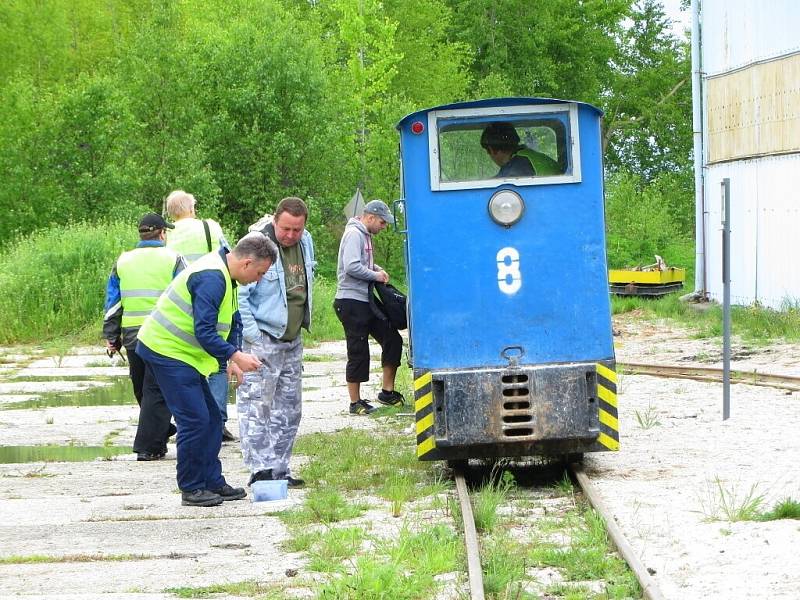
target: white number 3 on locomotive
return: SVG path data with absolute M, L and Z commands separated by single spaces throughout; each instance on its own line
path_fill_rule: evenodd
M 499 250 L 496 256 L 498 279 L 498 284 L 500 291 L 508 295 L 516 293 L 521 288 L 522 280 L 519 264 L 519 253 L 514 247 L 506 247 Z

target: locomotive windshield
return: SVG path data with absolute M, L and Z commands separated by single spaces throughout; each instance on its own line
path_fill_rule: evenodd
M 432 138 L 431 171 L 433 189 L 466 189 L 476 187 L 493 187 L 507 181 L 519 186 L 580 181 L 580 175 L 577 151 L 576 128 L 572 128 L 573 116 L 569 106 L 561 105 L 560 111 L 548 106 L 546 112 L 539 107 L 524 113 L 465 114 L 457 110 L 435 115 L 430 129 Z

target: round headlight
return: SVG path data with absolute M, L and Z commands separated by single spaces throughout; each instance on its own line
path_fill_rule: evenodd
M 504 226 L 510 226 L 520 220 L 524 210 L 524 203 L 521 197 L 515 192 L 511 190 L 505 189 L 499 191 L 492 196 L 488 206 L 490 215 L 495 222 Z

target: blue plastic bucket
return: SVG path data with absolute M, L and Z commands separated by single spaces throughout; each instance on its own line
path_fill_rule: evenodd
M 253 502 L 281 500 L 287 498 L 287 479 L 280 480 L 264 480 L 253 482 L 250 487 L 252 492 Z

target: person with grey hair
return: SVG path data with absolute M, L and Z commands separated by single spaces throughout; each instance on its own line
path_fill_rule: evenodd
M 238 500 L 247 496 L 244 488 L 234 488 L 225 481 L 219 459 L 222 437 L 221 416 L 208 384 L 207 377 L 218 368 L 219 362 L 228 361 L 228 375 L 242 381 L 244 372 L 253 371 L 260 366 L 259 358 L 240 350 L 241 322 L 237 308 L 237 285 L 259 281 L 277 257 L 277 248 L 273 242 L 261 233 L 250 233 L 239 241 L 231 252 L 224 248 L 205 255 L 179 274 L 160 297 L 156 305 L 139 330 L 137 352 L 150 367 L 177 424 L 177 482 L 182 494 L 182 504 L 189 506 L 213 506 L 229 500 Z
M 185 257 L 187 264 L 190 264 L 204 255 L 221 247 L 230 247 L 219 224 L 211 219 L 198 219 L 196 215 L 196 198 L 183 190 L 175 190 L 168 195 L 165 201 L 165 205 L 168 217 L 174 221 L 174 227 L 167 235 L 167 247 L 179 253 Z M 235 441 L 235 436 L 226 428 L 227 416 L 228 381 L 225 364 L 221 363 L 218 370 L 209 376 L 209 385 L 221 413 L 223 441 Z
M 391 406 L 404 404 L 404 398 L 395 388 L 396 373 L 401 361 L 402 349 L 402 339 L 399 333 L 388 321 L 378 318 L 373 312 L 369 302 L 369 283 L 374 282 L 388 283 L 390 277 L 385 270 L 373 262 L 373 236 L 386 228 L 387 224 L 395 222 L 387 205 L 379 200 L 372 200 L 365 205 L 361 217 L 349 219 L 340 243 L 337 270 L 337 289 L 334 302 L 335 312 L 343 326 L 346 337 L 347 353 L 346 379 L 350 403 L 349 412 L 353 415 L 366 415 L 377 409 L 360 396 L 360 384 L 369 380 L 369 339 L 370 334 L 382 347 L 382 389 L 376 398 L 379 403 Z
M 245 374 L 244 381 L 237 391 L 240 441 L 244 463 L 251 473 L 248 485 L 261 480 L 287 480 L 289 487 L 301 487 L 305 481 L 293 476 L 289 464 L 302 410 L 302 370 L 303 348 L 302 328 L 310 329 L 314 269 L 316 264 L 312 237 L 305 228 L 308 212 L 306 205 L 299 197 L 286 197 L 279 202 L 271 219 L 261 225 L 261 231 L 277 244 L 279 251 L 278 258 L 261 282 L 239 287 L 239 307 L 243 323 L 243 348 L 257 356 L 263 364 L 255 371 Z

